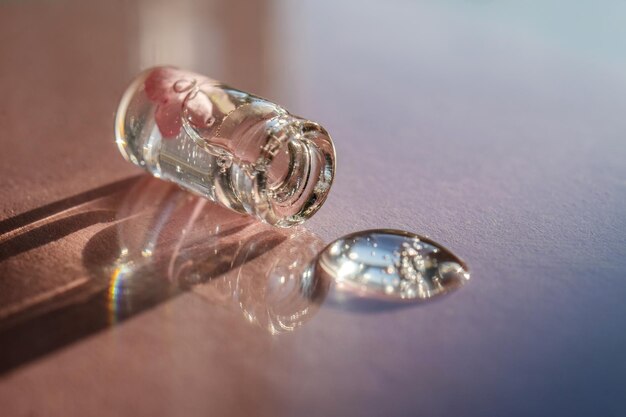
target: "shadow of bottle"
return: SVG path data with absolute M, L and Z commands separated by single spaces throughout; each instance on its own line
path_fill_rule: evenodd
M 184 292 L 192 291 L 211 303 L 220 303 L 238 312 L 241 319 L 262 327 L 272 334 L 293 330 L 314 315 L 329 290 L 329 282 L 313 278 L 308 272 L 309 263 L 324 245 L 319 238 L 302 228 L 285 230 L 266 225 L 190 194 L 169 183 L 146 176 L 130 183 L 128 187 L 118 193 L 109 224 L 93 235 L 82 248 L 82 263 L 88 275 L 87 290 L 67 297 L 62 303 L 50 300 L 51 307 L 37 305 L 32 315 L 28 311 L 15 315 L 19 319 L 0 329 L 0 374 L 156 306 Z
M 108 322 L 113 324 L 183 291 L 193 291 L 212 303 L 237 305 L 244 318 L 274 334 L 291 331 L 311 317 L 328 292 L 329 282 L 307 275 L 310 262 L 324 245 L 322 241 L 304 228 L 280 229 L 258 222 L 248 216 L 241 215 L 183 191 L 172 185 L 151 178 L 147 178 L 136 185 L 137 191 L 130 193 L 133 197 L 124 202 L 118 211 L 119 221 L 96 234 L 87 244 L 83 253 L 84 264 L 95 280 L 108 282 Z

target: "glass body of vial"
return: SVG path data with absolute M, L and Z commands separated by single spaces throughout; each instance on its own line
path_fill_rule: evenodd
M 160 178 L 173 182 L 188 190 L 236 211 L 252 215 L 270 224 L 281 227 L 289 227 L 303 222 L 318 210 L 327 197 L 335 173 L 335 150 L 329 134 L 317 123 L 294 116 L 281 107 L 264 99 L 232 88 L 200 75 L 170 67 L 156 67 L 141 73 L 130 85 L 123 96 L 116 115 L 115 127 L 116 143 L 125 158 Z

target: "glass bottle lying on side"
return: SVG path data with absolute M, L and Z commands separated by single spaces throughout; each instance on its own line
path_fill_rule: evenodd
M 130 85 L 123 96 L 116 115 L 115 127 L 116 143 L 125 158 L 156 176 L 175 183 L 188 190 L 236 211 L 253 215 L 270 224 L 281 227 L 288 227 L 301 223 L 309 218 L 321 207 L 329 192 L 335 172 L 335 150 L 329 134 L 319 124 L 293 115 L 272 102 L 232 88 L 204 76 L 170 67 L 156 67 L 141 73 Z

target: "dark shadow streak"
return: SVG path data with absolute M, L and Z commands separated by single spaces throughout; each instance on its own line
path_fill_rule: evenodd
M 0 321 L 0 375 L 148 310 L 203 283 L 211 281 L 215 283 L 210 294 L 217 294 L 217 302 L 234 302 L 235 308 L 247 317 L 258 309 L 259 321 L 255 323 L 274 334 L 291 331 L 312 317 L 328 291 L 329 283 L 307 273 L 309 262 L 324 243 L 306 231 L 288 233 L 194 197 L 173 185 L 144 175 L 112 184 L 13 218 L 12 225 L 28 226 L 0 244 L 0 261 L 20 256 L 24 263 L 34 259 L 29 252 L 34 249 L 45 250 L 46 245 L 96 224 L 115 222 L 98 228 L 85 244 L 73 245 L 79 252 L 80 266 L 85 272 L 74 286 L 62 286 L 38 299 L 38 294 L 24 294 L 9 307 Z M 278 262 L 288 262 L 295 280 L 288 293 L 276 292 L 273 283 Z M 252 265 L 247 264 L 265 254 L 272 255 Z M 10 275 L 12 265 L 10 261 L 1 264 Z M 63 272 L 62 268 L 42 272 L 52 274 Z M 3 282 L 10 291 L 12 279 Z M 24 224 L 26 218 L 37 223 Z M 68 201 L 79 205 L 72 208 Z M 61 211 L 51 213 L 51 207 Z
M 48 313 L 17 324 L 0 333 L 0 375 L 19 366 L 127 319 L 143 311 L 150 309 L 167 300 L 189 290 L 193 286 L 185 282 L 173 283 L 161 277 L 147 274 L 138 276 L 125 296 L 124 302 L 119 304 L 112 322 L 111 300 L 109 286 L 101 286 L 94 294 Z M 204 281 L 241 266 L 279 245 L 285 239 L 281 236 L 266 232 L 260 232 L 248 238 L 245 247 L 249 249 L 245 258 L 234 257 L 239 245 L 235 244 L 219 247 L 220 256 L 218 262 L 211 261 L 209 268 L 203 271 Z M 107 228 L 95 235 L 86 246 L 84 252 L 84 263 L 91 268 L 108 261 L 111 254 L 111 238 L 115 236 L 115 225 Z M 101 276 L 97 281 L 102 282 Z
M 115 212 L 110 210 L 96 210 L 77 214 L 57 220 L 16 236 L 4 242 L 0 243 L 0 262 L 24 252 L 28 251 L 58 240 L 75 232 L 99 223 L 109 223 L 115 219 Z
M 121 180 L 63 199 L 20 214 L 10 218 L 0 221 L 0 235 L 11 231 L 47 217 L 96 199 L 105 196 L 121 191 L 128 188 L 138 180 L 143 175 L 139 175 Z

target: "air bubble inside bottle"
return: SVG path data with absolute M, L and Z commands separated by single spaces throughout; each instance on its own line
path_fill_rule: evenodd
M 188 190 L 236 211 L 252 215 L 272 225 L 288 227 L 301 223 L 313 215 L 324 202 L 330 189 L 335 171 L 335 153 L 331 138 L 319 124 L 294 116 L 281 107 L 264 99 L 229 87 L 200 75 L 168 67 L 158 67 L 143 72 L 130 85 L 122 98 L 116 117 L 116 141 L 124 157 L 158 177 L 175 183 Z

